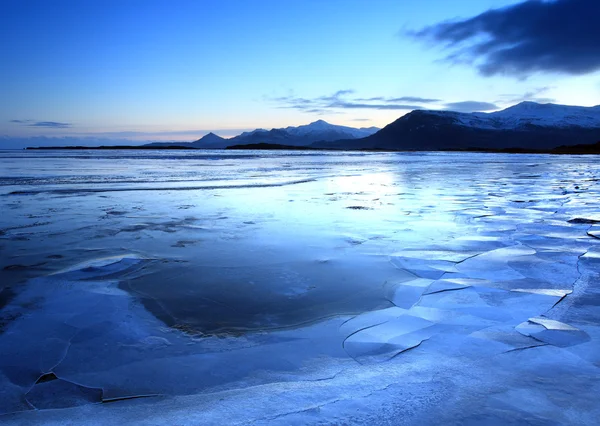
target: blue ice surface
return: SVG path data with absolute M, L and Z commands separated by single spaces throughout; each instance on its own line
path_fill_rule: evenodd
M 87 424 L 142 423 L 208 424 L 213 423 L 391 423 L 399 419 L 408 424 L 595 424 L 600 415 L 596 397 L 600 391 L 599 299 L 600 249 L 597 234 L 600 165 L 591 157 L 483 154 L 151 152 L 2 152 L 0 156 L 0 275 L 0 420 L 5 424 L 83 422 Z

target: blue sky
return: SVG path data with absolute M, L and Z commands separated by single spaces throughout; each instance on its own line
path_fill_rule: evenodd
M 57 0 L 47 1 L 5 0 L 0 7 L 0 91 L 3 106 L 0 111 L 0 135 L 8 138 L 51 137 L 93 137 L 120 140 L 194 140 L 211 130 L 228 137 L 247 129 L 300 125 L 319 119 L 350 126 L 384 126 L 415 107 L 463 109 L 467 110 L 503 108 L 524 99 L 583 105 L 600 105 L 600 72 L 591 70 L 535 69 L 525 72 L 484 72 L 468 61 L 445 60 L 449 52 L 448 43 L 456 43 L 438 31 L 441 21 L 469 19 L 486 11 L 523 3 L 515 0 L 422 0 L 418 1 L 360 0 L 209 0 L 181 1 L 125 0 Z M 430 28 L 417 36 L 408 34 Z

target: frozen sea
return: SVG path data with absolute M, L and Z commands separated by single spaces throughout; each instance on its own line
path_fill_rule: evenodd
M 390 424 L 468 424 L 597 425 L 600 418 L 600 165 L 599 157 L 462 153 L 382 153 L 218 151 L 0 151 L 0 424 Z

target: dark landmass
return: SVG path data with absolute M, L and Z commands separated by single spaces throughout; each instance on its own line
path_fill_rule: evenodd
M 229 140 L 221 137 L 211 132 L 199 139 L 191 143 L 194 148 L 209 149 L 221 149 L 225 147 L 229 144 Z
M 263 143 L 246 145 L 237 145 L 228 147 L 225 149 L 242 150 L 316 150 L 345 151 L 349 150 L 356 151 L 379 152 L 421 152 L 425 151 L 432 152 L 470 152 L 493 153 L 538 154 L 600 154 L 600 142 L 590 144 L 581 144 L 569 146 L 564 145 L 550 150 L 542 150 L 528 149 L 516 147 L 502 148 L 497 149 L 476 147 L 422 150 L 396 149 L 388 149 L 375 147 L 371 148 L 346 149 L 342 148 L 317 148 L 313 146 L 302 147 Z
M 520 148 L 518 147 L 500 148 L 496 149 L 492 148 L 471 147 L 461 148 L 433 149 L 395 149 L 375 147 L 371 148 L 321 148 L 313 146 L 295 146 L 267 143 L 262 143 L 242 145 L 235 145 L 226 147 L 227 150 L 293 150 L 300 151 L 304 150 L 315 151 L 354 151 L 377 152 L 421 152 L 425 151 L 434 152 L 466 152 L 532 154 L 600 154 L 600 141 L 592 144 L 563 145 L 549 150 Z M 142 146 L 104 146 L 96 147 L 74 146 L 50 147 L 30 147 L 24 149 L 28 150 L 166 150 L 195 150 L 200 148 L 187 147 L 176 145 L 155 146 L 146 145 Z
M 597 111 L 600 107 L 569 107 L 548 104 L 544 105 L 525 102 L 497 113 L 485 114 L 471 114 L 448 111 L 438 111 L 416 110 L 407 114 L 370 136 L 360 139 L 316 142 L 311 145 L 316 148 L 350 149 L 372 149 L 410 151 L 463 151 L 516 152 L 550 152 L 561 147 L 593 144 L 600 139 L 600 127 L 587 127 L 575 124 L 554 123 L 534 124 L 539 122 L 529 117 L 537 109 L 542 110 L 540 116 L 549 109 L 580 108 Z M 578 148 L 574 153 L 583 153 L 585 149 Z M 507 117 L 504 113 L 513 113 Z
M 176 150 L 195 149 L 179 145 L 167 145 L 153 146 L 155 145 L 145 145 L 137 146 L 123 145 L 90 147 L 86 146 L 59 146 L 37 147 L 28 147 L 24 149 L 28 150 L 158 150 L 162 150 L 167 149 L 172 150 Z
M 600 140 L 594 144 L 580 144 L 569 146 L 560 146 L 552 150 L 554 154 L 600 154 Z
M 223 149 L 229 144 L 229 140 L 221 137 L 211 132 L 199 139 L 193 142 L 156 142 L 149 144 L 143 145 L 144 147 L 157 148 L 173 147 L 175 146 L 180 147 L 186 149 Z
M 452 152 L 473 152 L 492 153 L 539 154 L 600 154 L 600 142 L 592 143 L 593 144 L 564 145 L 548 150 L 543 150 L 527 149 L 515 147 L 498 149 L 482 148 L 477 148 L 475 147 L 463 149 L 450 149 L 445 151 Z

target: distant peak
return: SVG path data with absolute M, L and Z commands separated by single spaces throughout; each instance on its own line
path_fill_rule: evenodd
M 318 120 L 311 123 L 307 125 L 307 127 L 316 128 L 327 128 L 333 126 L 333 125 L 321 119 Z
M 528 109 L 548 108 L 549 107 L 555 106 L 555 104 L 549 103 L 543 103 L 545 104 L 535 102 L 533 101 L 523 101 L 511 107 L 511 108 Z
M 205 141 L 215 140 L 219 140 L 224 139 L 212 132 L 209 132 L 209 133 L 203 136 L 200 140 Z

